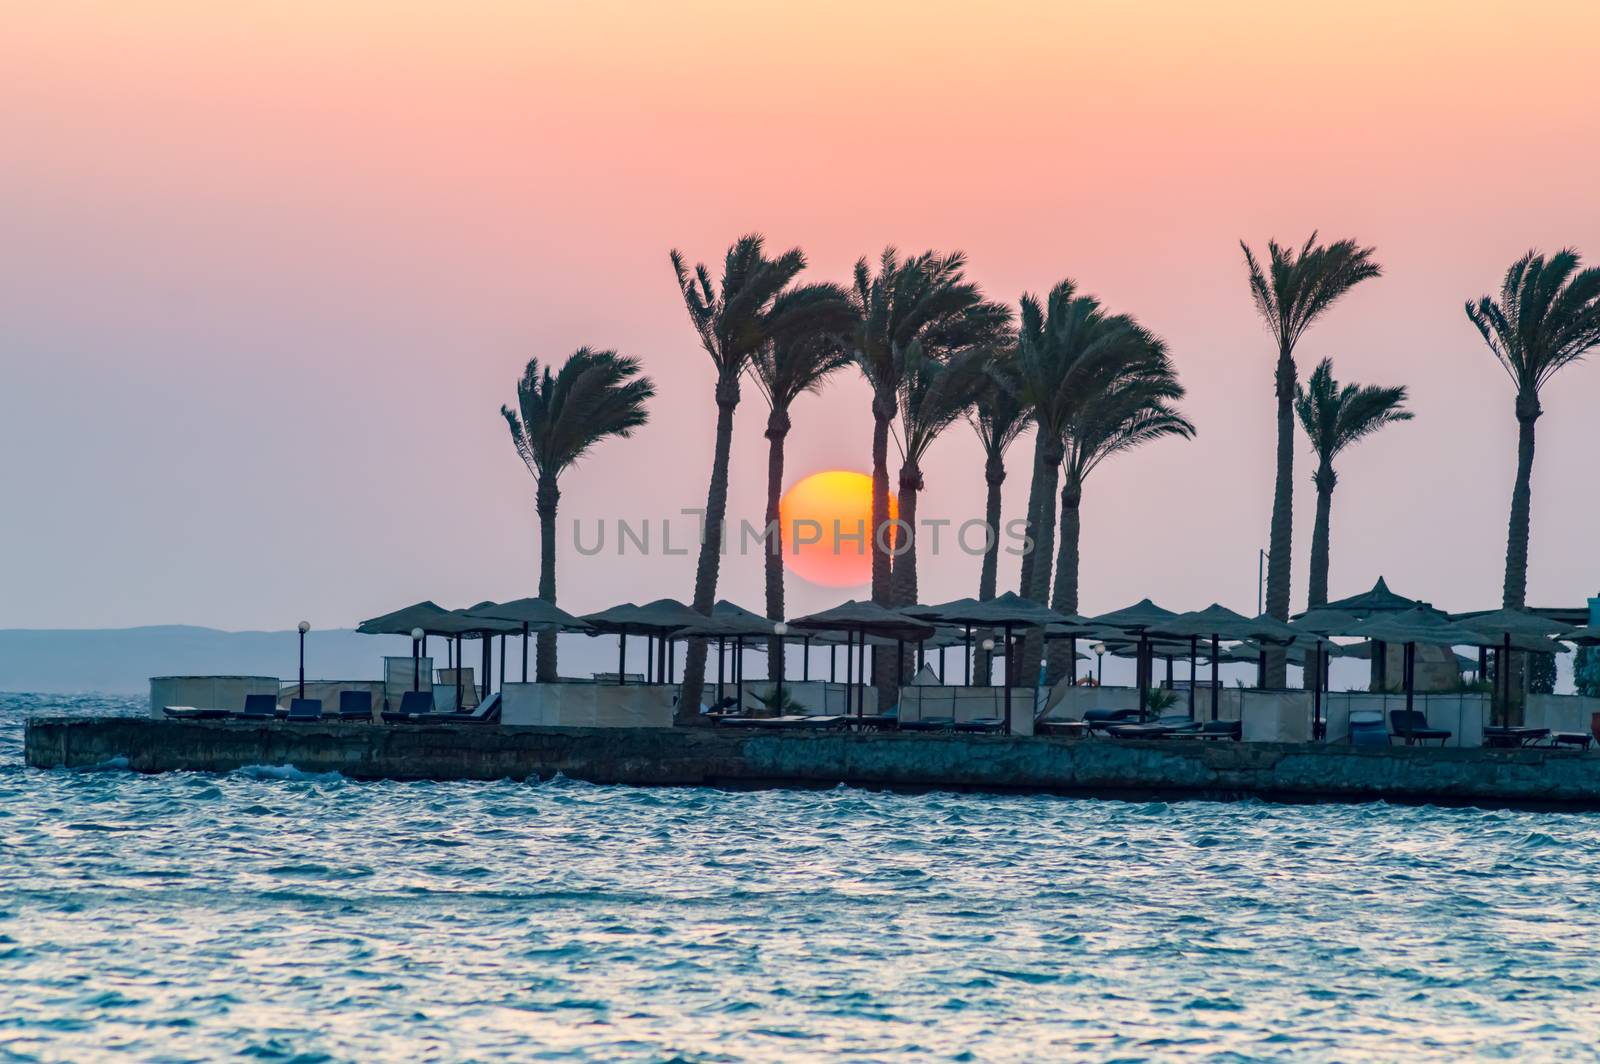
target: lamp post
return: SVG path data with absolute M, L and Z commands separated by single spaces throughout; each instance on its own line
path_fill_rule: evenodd
M 783 679 L 785 656 L 782 650 L 782 641 L 789 631 L 788 626 L 784 621 L 775 622 L 773 627 L 774 633 L 779 641 L 778 665 L 776 671 L 775 702 L 780 714 L 783 714 Z
M 421 642 L 425 634 L 422 628 L 416 627 L 410 632 L 413 643 L 413 692 L 420 691 L 420 654 Z
M 305 637 L 310 628 L 309 622 L 303 620 L 297 625 L 299 636 L 299 690 L 298 697 L 302 699 L 305 697 Z
M 1096 686 L 1103 686 L 1103 656 L 1106 650 L 1106 645 L 1102 642 L 1097 642 L 1091 648 L 1096 655 Z
M 986 637 L 981 641 L 980 646 L 983 651 L 987 654 L 991 654 L 995 648 L 995 640 L 991 637 Z M 1009 656 L 1006 661 L 1006 667 L 1009 671 L 1010 663 Z

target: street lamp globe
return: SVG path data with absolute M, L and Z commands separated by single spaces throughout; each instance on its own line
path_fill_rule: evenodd
M 420 627 L 416 627 L 411 630 L 410 635 L 414 642 L 419 642 L 424 638 L 425 634 L 424 630 Z
M 298 623 L 297 630 L 302 634 L 306 633 L 310 630 L 310 626 L 309 622 L 303 620 Z
M 993 638 L 985 638 L 981 644 L 983 650 L 987 652 L 992 651 L 995 646 L 995 642 Z
M 780 637 L 787 635 L 789 631 L 789 627 L 783 620 L 775 623 L 773 628 L 774 634 Z

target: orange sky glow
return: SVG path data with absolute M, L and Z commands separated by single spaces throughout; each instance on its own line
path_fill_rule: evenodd
M 1344 378 L 1410 386 L 1417 417 L 1342 457 L 1333 533 L 1333 594 L 1364 589 L 1382 571 L 1400 592 L 1459 609 L 1497 605 L 1514 450 L 1510 388 L 1460 310 L 1527 248 L 1573 245 L 1600 261 L 1600 160 L 1592 54 L 1600 13 L 1594 3 L 751 3 L 87 2 L 9 5 L 0 39 L 0 137 L 7 146 L 0 196 L 0 302 L 5 493 L 50 519 L 6 522 L 0 552 L 39 564 L 0 567 L 0 626 L 207 622 L 229 627 L 345 624 L 420 597 L 451 605 L 531 593 L 537 575 L 531 486 L 497 415 L 529 355 L 554 360 L 587 343 L 642 357 L 661 395 L 639 440 L 602 445 L 563 485 L 563 519 L 666 518 L 703 504 L 712 437 L 711 372 L 673 291 L 667 249 L 712 262 L 744 231 L 808 251 L 811 279 L 845 279 L 854 260 L 884 247 L 963 249 L 990 296 L 1010 301 L 1069 276 L 1168 339 L 1200 434 L 1115 459 L 1095 474 L 1084 497 L 1083 610 L 1110 610 L 1149 594 L 1170 608 L 1252 607 L 1271 498 L 1271 348 L 1250 307 L 1237 241 L 1351 236 L 1376 246 L 1387 276 L 1355 292 L 1306 338 L 1302 367 L 1330 354 Z M 1568 369 L 1547 396 L 1535 477 L 1530 603 L 1566 605 L 1600 589 L 1588 455 L 1600 368 Z M 795 406 L 788 484 L 820 469 L 867 469 L 871 424 L 864 385 L 847 375 Z M 693 557 L 627 564 L 565 552 L 561 601 L 576 611 L 691 592 Z M 983 513 L 982 459 L 970 429 L 958 423 L 929 454 L 922 514 L 959 520 Z M 762 398 L 748 388 L 737 421 L 730 517 L 761 518 L 766 464 Z M 976 593 L 977 560 L 958 555 L 922 571 L 929 602 Z M 1297 479 L 1295 603 L 1303 602 L 1313 494 L 1303 445 Z M 760 608 L 759 557 L 724 564 L 725 597 Z M 1032 441 L 1013 449 L 1004 515 L 1021 513 Z M 791 594 L 799 610 L 829 605 L 837 594 L 803 586 Z

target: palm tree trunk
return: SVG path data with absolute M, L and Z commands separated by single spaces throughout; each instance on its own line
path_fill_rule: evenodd
M 766 611 L 768 618 L 776 621 L 784 619 L 783 540 L 780 517 L 780 505 L 784 468 L 784 446 L 791 422 L 785 410 L 774 409 L 770 414 L 766 435 L 769 441 L 769 457 L 767 483 L 766 527 L 772 531 L 772 538 L 767 541 L 764 561 L 765 573 Z M 769 665 L 774 675 L 781 676 L 784 665 L 784 645 L 782 640 L 775 637 L 769 641 Z
M 889 487 L 887 465 L 888 433 L 890 423 L 895 413 L 894 397 L 882 398 L 874 394 L 873 409 L 871 527 L 867 531 L 872 562 L 871 601 L 887 606 L 891 600 L 891 560 L 886 545 L 892 541 L 892 537 L 886 536 L 880 539 L 880 531 L 889 518 Z
M 1075 472 L 1068 471 L 1061 495 L 1060 539 L 1051 607 L 1059 612 L 1076 613 L 1078 609 L 1079 583 L 1080 507 L 1083 485 Z M 1052 686 L 1072 668 L 1073 641 L 1056 640 L 1049 648 L 1046 682 Z
M 1503 592 L 1503 607 L 1523 609 L 1526 601 L 1527 563 L 1530 534 L 1531 478 L 1535 449 L 1535 423 L 1540 412 L 1535 398 L 1530 412 L 1527 404 L 1519 399 L 1517 410 L 1519 429 L 1517 473 L 1511 501 Z
M 1002 512 L 1002 487 L 1006 474 L 1002 454 L 995 453 L 987 456 L 985 473 L 987 488 L 985 517 L 988 533 L 980 574 L 979 601 L 994 599 L 996 593 L 1000 527 Z M 992 655 L 979 648 L 975 662 L 976 682 L 982 686 L 990 683 Z
M 920 471 L 914 463 L 908 463 L 902 466 L 899 476 L 898 515 L 910 530 L 902 552 L 895 557 L 891 577 L 891 599 L 895 608 L 917 604 L 918 588 L 916 518 L 919 492 L 924 485 Z M 889 703 L 884 702 L 880 693 L 880 706 L 898 702 L 899 691 L 893 686 L 896 677 L 910 678 L 913 674 L 911 669 L 912 653 L 909 648 L 901 648 L 901 659 L 892 673 L 879 677 L 880 688 L 891 690 Z
M 727 495 L 734 410 L 739 400 L 739 383 L 737 377 L 719 379 L 716 392 L 718 412 L 713 463 L 704 518 L 704 533 L 697 564 L 693 609 L 710 617 L 715 599 L 720 560 Z M 678 725 L 698 723 L 707 654 L 707 641 L 702 638 L 689 640 L 682 692 L 675 714 Z
M 1030 573 L 1030 585 L 1026 592 L 1026 597 L 1040 604 L 1048 604 L 1051 572 L 1051 554 L 1055 545 L 1055 498 L 1062 453 L 1060 444 L 1048 442 L 1040 452 L 1041 465 L 1037 487 L 1039 491 L 1038 527 L 1034 534 L 1034 564 Z M 1024 640 L 1019 669 L 1011 672 L 1015 683 L 1031 686 L 1038 673 L 1042 657 L 1043 639 L 1038 631 L 1030 631 Z
M 1313 609 L 1326 605 L 1328 597 L 1329 554 L 1331 499 L 1336 480 L 1331 462 L 1323 457 L 1314 480 L 1317 490 L 1316 514 L 1311 547 L 1307 607 Z M 1321 680 L 1321 661 L 1308 659 L 1303 671 L 1305 689 L 1314 691 Z
M 1519 394 L 1516 409 L 1519 426 L 1517 473 L 1511 500 L 1503 593 L 1503 607 L 1519 609 L 1525 608 L 1531 507 L 1531 475 L 1535 451 L 1535 423 L 1542 411 L 1536 393 L 1525 396 Z M 1507 723 L 1520 725 L 1523 720 L 1523 678 L 1526 662 L 1523 653 L 1511 653 L 1506 663 Z
M 536 495 L 536 507 L 540 529 L 540 561 L 539 598 L 552 604 L 556 603 L 556 557 L 557 511 L 560 493 L 554 477 L 540 477 Z M 537 638 L 536 665 L 536 680 L 541 683 L 555 683 L 558 677 L 557 648 L 558 632 L 540 632 Z
M 1292 514 L 1294 439 L 1293 401 L 1296 376 L 1295 364 L 1288 350 L 1281 350 L 1276 372 L 1277 430 L 1276 474 L 1271 522 L 1265 610 L 1273 618 L 1286 621 L 1289 613 L 1292 550 Z M 1281 647 L 1268 650 L 1263 681 L 1264 687 L 1282 689 L 1286 684 L 1286 657 Z
M 1031 471 L 1026 520 L 1026 535 L 1031 538 L 1035 536 L 1039 523 L 1038 513 L 1042 495 L 1040 485 L 1044 460 L 1041 446 L 1036 444 Z M 1034 541 L 1033 547 L 1022 555 L 1018 594 L 1023 597 L 1029 597 L 1032 584 L 1032 576 L 1038 544 Z

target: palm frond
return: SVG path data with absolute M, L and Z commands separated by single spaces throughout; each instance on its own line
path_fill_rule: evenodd
M 516 449 L 537 479 L 556 478 L 606 438 L 626 438 L 648 421 L 647 403 L 656 395 L 652 380 L 640 375 L 640 361 L 609 351 L 597 351 L 587 347 L 576 350 L 556 372 L 531 358 L 518 385 L 518 408 L 502 407 Z

